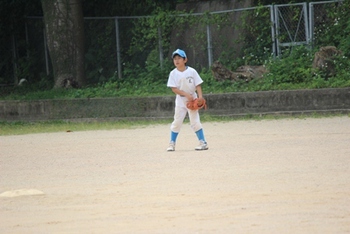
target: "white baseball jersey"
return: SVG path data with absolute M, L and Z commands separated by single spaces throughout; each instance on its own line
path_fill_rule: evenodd
M 178 88 L 178 89 L 190 94 L 195 98 L 197 97 L 196 90 L 196 86 L 200 85 L 203 81 L 196 70 L 194 68 L 187 66 L 185 71 L 181 71 L 177 70 L 177 68 L 174 69 L 170 72 L 167 84 L 168 87 L 174 87 Z M 175 99 L 176 106 L 180 106 L 182 107 L 186 106 L 187 98 L 181 96 L 177 94 L 176 97 L 176 101 Z

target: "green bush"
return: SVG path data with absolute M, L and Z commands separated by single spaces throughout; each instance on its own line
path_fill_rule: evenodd
M 271 59 L 266 66 L 269 72 L 267 78 L 271 80 L 272 84 L 276 84 L 287 83 L 296 84 L 300 83 L 305 82 L 311 79 L 312 73 L 311 69 L 313 56 L 312 57 L 309 51 L 306 47 L 295 47 L 290 53 L 281 58 L 277 59 Z

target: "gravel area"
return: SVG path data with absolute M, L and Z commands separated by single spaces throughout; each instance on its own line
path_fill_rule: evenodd
M 175 152 L 166 152 L 170 133 L 170 125 L 155 125 L 134 129 L 99 131 L 65 132 L 11 136 L 0 136 L 0 233 L 191 233 L 269 233 L 333 233 L 350 233 L 350 117 L 345 117 L 218 122 L 203 122 L 204 130 L 209 146 L 208 151 L 194 151 L 198 141 L 186 122 L 179 135 Z

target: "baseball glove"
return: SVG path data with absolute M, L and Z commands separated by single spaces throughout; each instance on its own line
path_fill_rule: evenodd
M 197 98 L 193 100 L 188 102 L 187 103 L 186 105 L 188 109 L 193 110 L 198 110 L 203 108 L 207 109 L 206 100 L 203 98 Z

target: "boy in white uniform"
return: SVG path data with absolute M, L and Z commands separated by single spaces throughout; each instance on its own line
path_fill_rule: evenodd
M 194 150 L 207 150 L 208 148 L 207 142 L 206 142 L 203 131 L 198 110 L 191 110 L 186 107 L 186 103 L 198 97 L 202 99 L 202 90 L 201 85 L 203 81 L 195 69 L 186 65 L 187 61 L 187 57 L 185 51 L 178 49 L 173 52 L 172 56 L 174 64 L 176 68 L 171 71 L 168 79 L 167 86 L 171 88 L 176 95 L 175 104 L 175 109 L 174 120 L 171 125 L 171 133 L 169 146 L 166 151 L 175 151 L 175 146 L 177 137 L 183 123 L 185 117 L 188 112 L 191 127 L 198 137 L 199 145 Z

